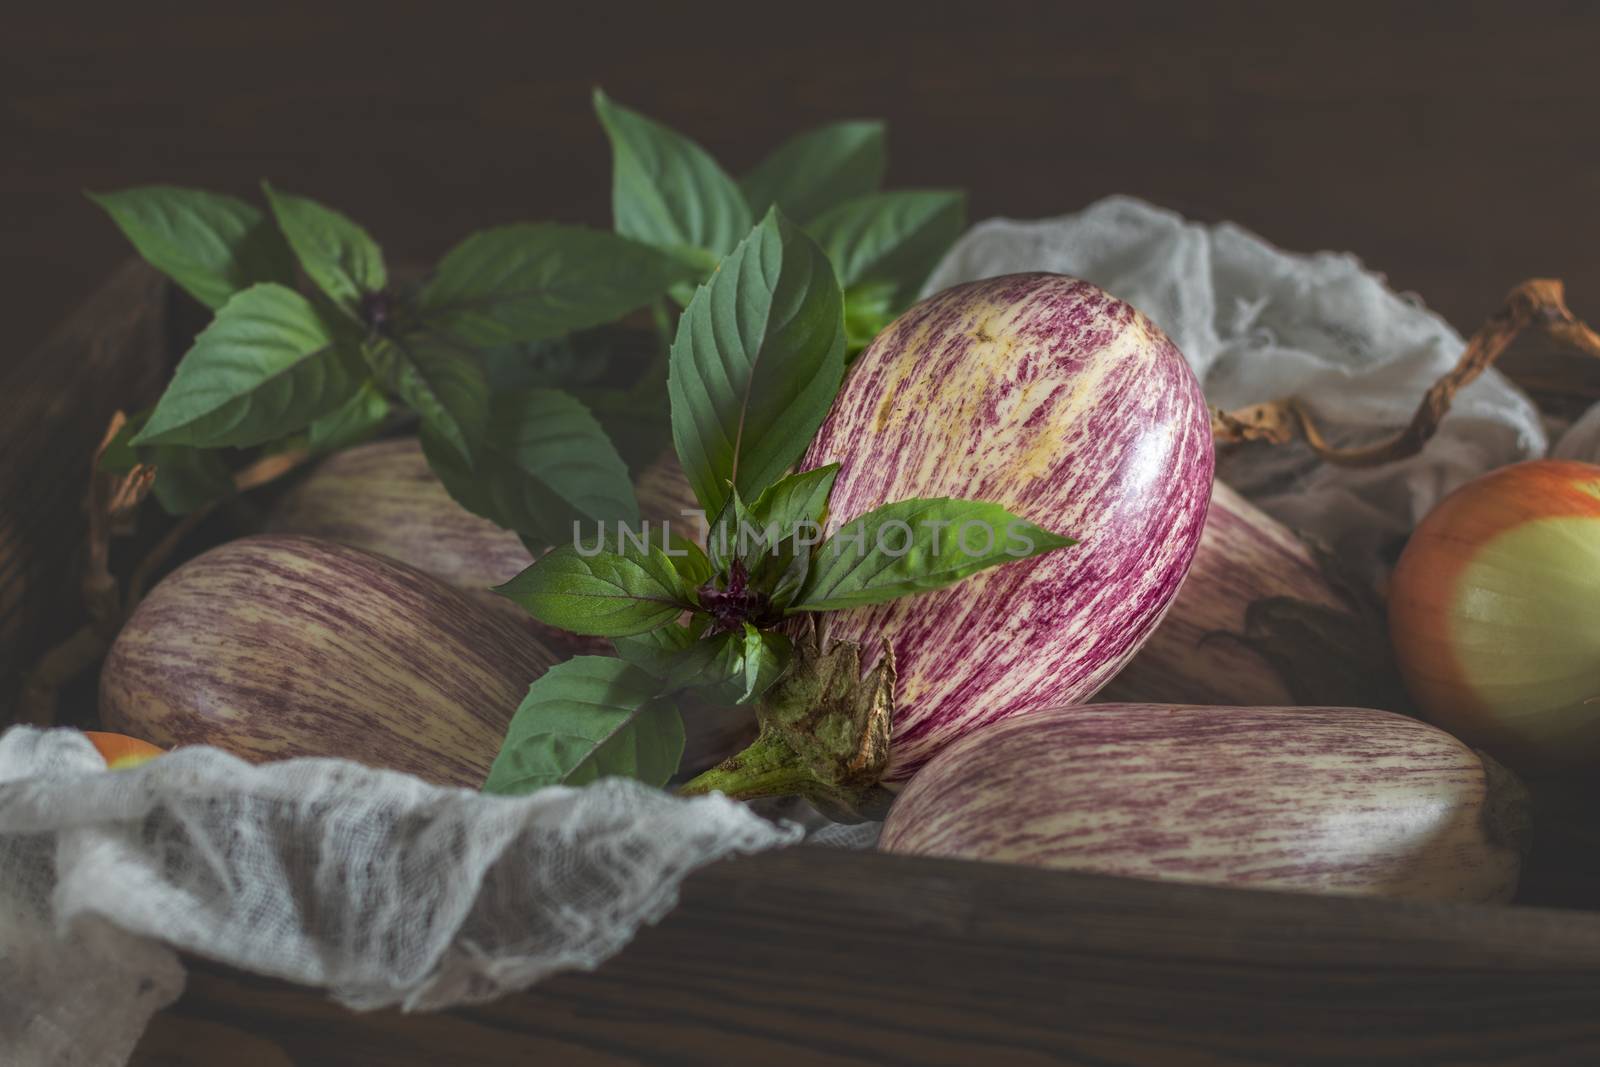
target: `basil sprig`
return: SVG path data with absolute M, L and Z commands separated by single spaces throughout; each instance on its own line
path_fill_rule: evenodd
M 220 310 L 234 294 L 257 283 L 294 284 L 294 257 L 271 220 L 258 207 L 230 196 L 169 186 L 147 186 L 103 194 L 89 194 L 89 198 L 105 210 L 146 260 L 204 306 Z
M 430 464 L 458 503 L 522 535 L 531 547 L 560 545 L 500 590 L 549 624 L 613 640 L 618 657 L 578 657 L 537 680 L 517 713 L 486 789 L 507 793 L 621 773 L 663 785 L 675 771 L 684 746 L 680 706 L 758 703 L 781 687 L 786 708 L 852 672 L 788 636 L 791 619 L 934 589 L 1018 556 L 998 551 L 969 555 L 915 530 L 906 555 L 881 547 L 842 552 L 910 521 L 1022 523 L 996 506 L 962 501 L 905 501 L 828 532 L 828 504 L 838 467 L 791 473 L 826 415 L 852 358 L 912 301 L 963 223 L 963 196 L 947 190 L 885 190 L 885 125 L 871 120 L 835 122 L 794 136 L 737 178 L 695 141 L 596 92 L 593 105 L 613 151 L 613 233 L 553 223 L 514 223 L 467 236 L 421 279 L 394 279 L 377 240 L 351 218 L 313 200 L 264 185 L 265 209 L 229 196 L 162 185 L 94 196 L 147 260 L 214 313 L 155 407 L 132 418 L 103 462 L 156 465 L 155 496 L 173 513 L 198 509 L 230 491 L 239 449 L 341 449 L 397 425 L 415 422 Z M 666 531 L 629 540 L 639 514 L 618 440 L 635 466 L 654 457 L 669 416 L 672 444 L 711 523 L 705 545 Z M 632 386 L 601 382 L 605 346 L 584 333 L 647 305 L 654 309 L 658 348 L 651 369 Z M 1033 554 L 1068 542 L 1021 524 Z M 684 306 L 675 322 L 663 295 Z
M 611 142 L 614 160 L 612 201 L 616 232 L 665 250 L 706 274 L 715 268 L 722 255 L 728 253 L 751 227 L 751 211 L 736 183 L 702 147 L 653 120 L 612 102 L 601 90 L 595 90 L 594 108 Z
M 753 498 L 800 458 L 825 416 L 843 378 L 845 341 L 841 293 L 830 266 L 817 244 L 774 209 L 735 248 L 712 278 L 697 291 L 681 318 L 671 351 L 669 381 L 674 444 L 692 489 L 708 514 L 720 511 L 730 486 Z
M 409 416 L 418 420 L 428 456 L 444 484 L 462 505 L 540 544 L 558 543 L 574 521 L 631 520 L 637 514 L 627 467 L 585 404 L 559 389 L 526 389 L 497 395 L 490 385 L 490 368 L 504 366 L 505 346 L 545 342 L 601 324 L 651 303 L 697 273 L 674 256 L 621 234 L 553 224 L 513 224 L 473 234 L 452 249 L 418 285 L 393 282 L 381 248 L 361 226 L 332 208 L 263 184 L 269 211 L 225 195 L 166 186 L 148 186 L 95 197 L 146 259 L 216 313 L 183 358 L 168 389 L 126 443 L 138 458 L 158 465 L 157 495 L 171 511 L 194 510 L 230 491 L 228 449 L 301 445 L 324 452 L 358 442 Z M 294 289 L 296 265 L 311 285 L 305 293 Z
M 685 745 L 684 725 L 676 706 L 659 696 L 655 678 L 619 658 L 580 656 L 551 668 L 530 688 L 510 726 L 507 741 L 492 766 L 484 788 L 487 792 L 516 794 L 559 782 L 577 786 L 609 774 L 663 782 L 676 770 Z
M 665 530 L 625 530 L 554 550 L 499 590 L 546 624 L 612 640 L 619 656 L 611 670 L 628 681 L 630 717 L 612 734 L 586 745 L 547 730 L 545 720 L 564 716 L 572 679 L 555 671 L 534 683 L 513 724 L 486 790 L 507 793 L 586 779 L 598 748 L 623 735 L 633 752 L 658 744 L 647 763 L 619 769 L 661 786 L 672 775 L 671 742 L 653 742 L 659 707 L 759 703 L 783 681 L 785 708 L 812 692 L 843 700 L 844 659 L 797 649 L 786 630 L 795 616 L 864 605 L 944 587 L 986 568 L 1071 544 L 993 504 L 952 499 L 893 503 L 824 536 L 837 465 L 791 474 L 826 416 L 852 357 L 912 300 L 962 224 L 962 195 L 942 190 L 881 191 L 886 156 L 881 122 L 836 122 L 791 139 L 737 182 L 695 142 L 596 93 L 595 108 L 613 146 L 613 209 L 616 232 L 659 249 L 695 272 L 699 286 L 678 285 L 672 294 L 684 306 L 667 360 L 672 439 L 682 468 L 709 520 L 703 548 Z M 969 553 L 973 525 L 996 530 L 995 542 Z M 588 735 L 598 738 L 616 713 L 603 704 Z M 904 528 L 908 538 L 901 546 L 879 544 L 880 535 Z M 892 669 L 873 672 L 875 693 L 892 687 Z M 940 534 L 949 527 L 968 528 L 968 540 Z M 882 705 L 870 694 L 847 705 Z
M 821 648 L 799 653 L 788 633 L 797 616 L 854 608 L 941 589 L 988 568 L 1074 544 L 992 503 L 954 499 L 893 501 L 829 532 L 829 502 L 840 466 L 792 472 L 826 415 L 844 375 L 846 304 L 832 263 L 816 240 L 773 206 L 697 289 L 683 312 L 670 353 L 669 383 L 673 436 L 678 458 L 709 520 L 702 550 L 649 526 L 616 529 L 555 549 L 498 590 L 545 624 L 613 641 L 619 656 L 611 670 L 628 679 L 630 717 L 619 727 L 631 754 L 656 745 L 655 708 L 755 704 L 781 688 L 785 730 L 810 719 L 802 704 L 821 699 L 832 708 L 877 708 L 876 727 L 881 733 L 885 691 L 892 702 L 892 667 L 874 672 L 868 688 Z M 587 747 L 542 725 L 572 688 L 565 672 L 536 680 L 511 726 L 496 767 L 520 767 L 518 774 L 492 773 L 486 790 L 512 793 L 585 779 L 601 740 Z M 800 763 L 842 744 L 856 719 L 820 711 L 814 721 L 831 735 L 813 748 L 769 735 L 764 716 L 760 759 Z M 644 763 L 620 770 L 664 785 L 674 769 L 663 741 Z M 606 704 L 588 734 L 616 745 L 602 726 L 618 713 Z M 875 257 L 864 252 L 847 261 L 868 277 Z
M 847 121 L 824 125 L 788 140 L 736 182 L 701 145 L 660 123 L 623 107 L 597 91 L 594 105 L 613 147 L 613 213 L 616 232 L 665 250 L 698 271 L 698 280 L 705 280 L 755 221 L 775 207 L 815 237 L 832 264 L 843 290 L 850 359 L 915 299 L 933 267 L 964 228 L 965 196 L 957 190 L 882 190 L 887 161 L 885 125 L 876 121 Z M 680 285 L 673 290 L 680 303 L 687 303 L 694 289 Z
M 833 206 L 880 191 L 887 167 L 886 126 L 882 121 L 846 121 L 826 125 L 795 136 L 772 152 L 740 180 L 740 187 L 753 212 L 759 215 L 778 205 L 789 215 L 806 225 Z

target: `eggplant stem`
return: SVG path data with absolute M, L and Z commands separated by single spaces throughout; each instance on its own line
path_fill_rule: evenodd
M 678 788 L 678 795 L 687 797 L 719 792 L 732 799 L 745 801 L 771 797 L 801 797 L 834 822 L 853 823 L 883 819 L 894 794 L 876 783 L 868 785 L 834 784 L 827 782 L 810 767 L 805 759 L 781 733 L 769 730 L 762 733 L 747 749 L 701 774 Z
M 683 796 L 703 795 L 715 791 L 734 799 L 748 800 L 766 797 L 804 795 L 821 785 L 790 743 L 772 732 L 765 732 L 746 749 L 722 763 L 703 772 L 680 787 L 677 792 Z

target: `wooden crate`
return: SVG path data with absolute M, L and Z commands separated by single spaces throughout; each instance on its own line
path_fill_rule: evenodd
M 565 1064 L 796 1062 L 827 1064 L 1264 1063 L 1445 1064 L 1600 1063 L 1600 909 L 1600 850 L 1584 816 L 1600 807 L 1570 796 L 1542 828 L 1522 905 L 1502 908 L 1351 899 L 1193 887 L 1011 867 L 804 848 L 720 863 L 689 878 L 680 907 L 596 972 L 564 975 L 490 1005 L 438 1014 L 350 1013 L 312 991 L 251 977 L 196 959 L 183 1000 L 155 1020 L 134 1061 L 141 1064 Z M 32 358 L 13 364 L 0 387 L 0 718 L 12 706 L 18 671 L 76 624 L 75 580 L 85 523 L 81 496 L 92 451 L 111 411 L 149 403 L 195 325 L 179 299 L 146 267 L 125 267 Z

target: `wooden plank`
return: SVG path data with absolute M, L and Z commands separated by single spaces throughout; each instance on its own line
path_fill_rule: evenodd
M 1600 1063 L 1600 915 L 1529 908 L 1489 908 L 1212 889 L 995 865 L 798 848 L 719 864 L 689 878 L 680 907 L 595 972 L 564 975 L 492 1004 L 435 1015 L 349 1013 L 315 992 L 207 967 L 196 971 L 171 1021 L 208 1020 L 277 1044 L 295 1063 L 481 1065 L 535 1062 L 581 1065 L 797 1062 L 835 1065 L 1364 1063 L 1369 1065 Z M 159 1063 L 144 1050 L 135 1064 Z

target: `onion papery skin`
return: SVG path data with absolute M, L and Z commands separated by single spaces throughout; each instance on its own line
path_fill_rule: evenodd
M 901 791 L 889 813 L 878 847 L 891 852 L 1010 863 L 1169 881 L 1328 893 L 1471 902 L 1507 902 L 1517 889 L 1527 794 L 1455 738 L 1416 719 L 1375 710 L 1319 707 L 1233 708 L 1176 705 L 1094 704 L 1030 713 L 973 733 L 946 748 Z
M 1564 460 L 1537 460 L 1496 470 L 1458 489 L 1441 501 L 1412 534 L 1394 572 L 1389 593 L 1390 632 L 1401 674 L 1424 716 L 1514 767 L 1539 771 L 1600 766 L 1600 466 Z
M 1033 272 L 952 287 L 916 305 L 880 333 L 855 364 L 800 468 L 841 464 L 829 507 L 832 519 L 843 524 L 880 505 L 911 498 L 953 497 L 990 501 L 1081 544 L 989 570 L 945 590 L 828 616 L 830 637 L 859 643 L 871 667 L 885 638 L 892 643 L 898 668 L 891 754 L 884 784 L 901 783 L 939 750 L 972 729 L 1025 712 L 1086 699 L 1114 675 L 1151 635 L 1183 581 L 1204 527 L 1214 466 L 1208 409 L 1198 384 L 1177 347 L 1142 313 L 1085 281 Z

